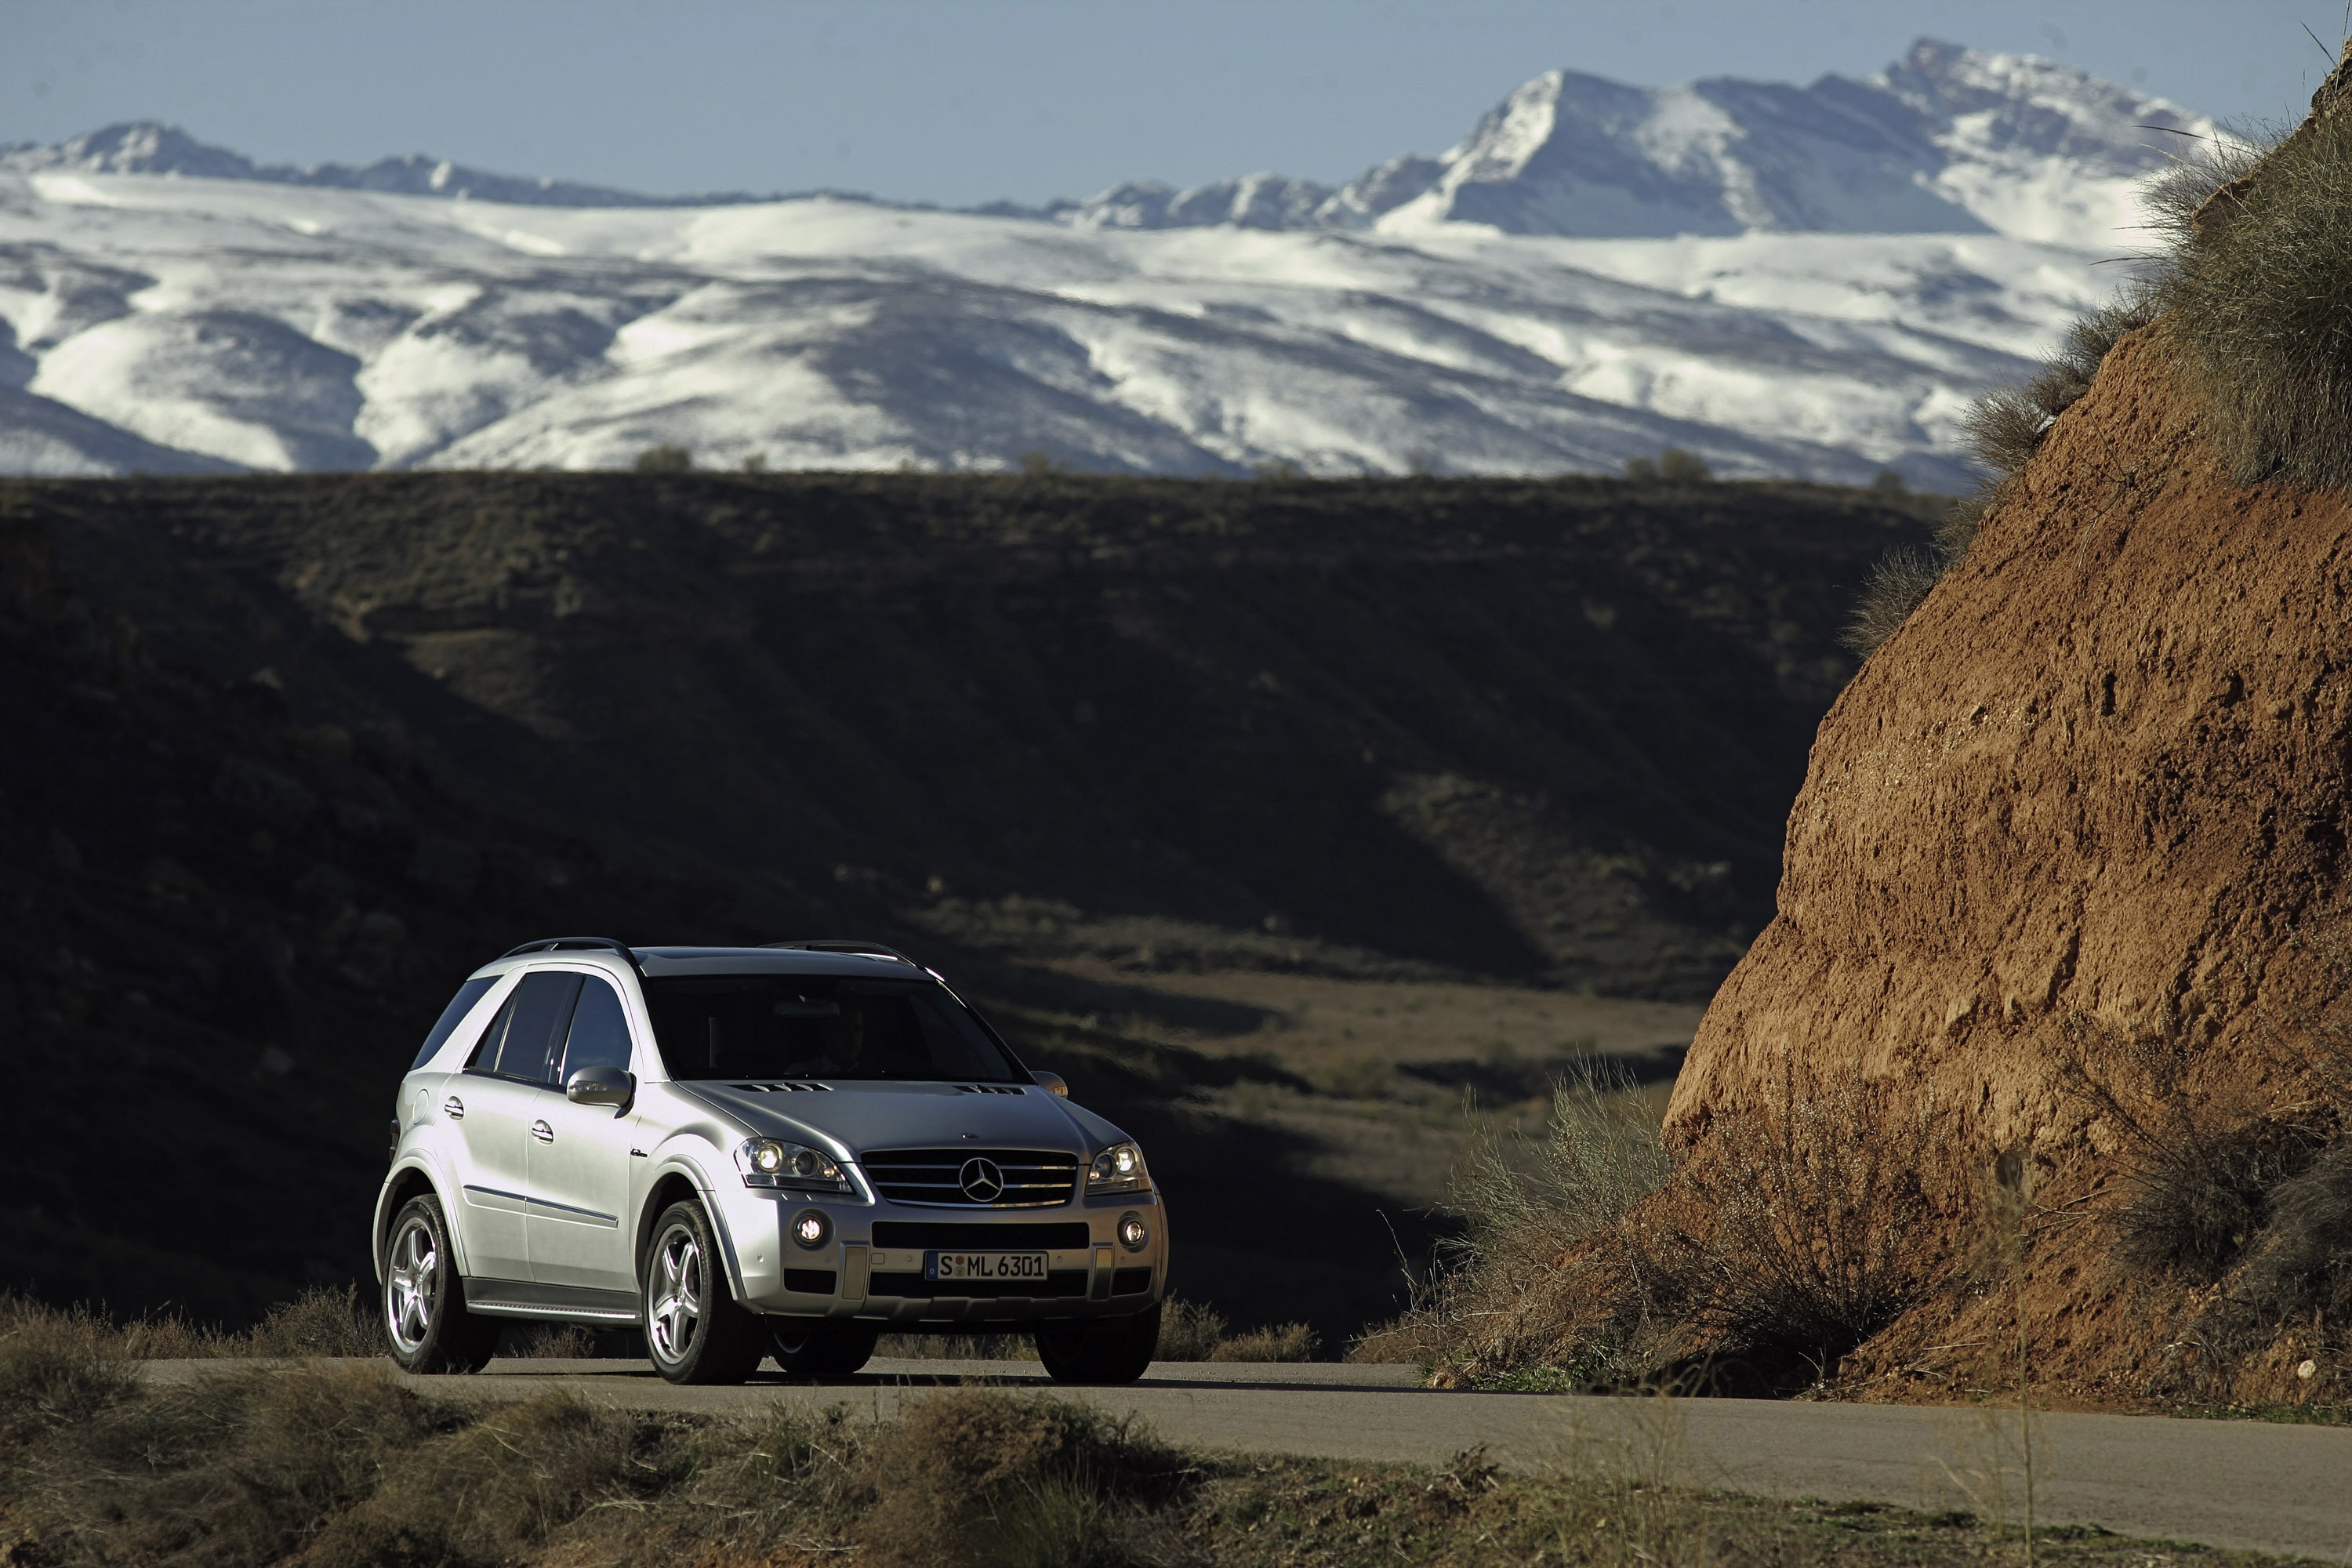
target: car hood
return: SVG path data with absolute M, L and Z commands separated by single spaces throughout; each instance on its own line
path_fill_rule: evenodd
M 751 1090 L 726 1082 L 693 1081 L 670 1085 L 740 1122 L 751 1133 L 827 1146 L 854 1159 L 871 1150 L 971 1146 L 1067 1151 L 1084 1157 L 1126 1136 L 1111 1123 L 1040 1088 L 1004 1094 L 944 1083 L 891 1082 L 841 1083 L 823 1090 Z

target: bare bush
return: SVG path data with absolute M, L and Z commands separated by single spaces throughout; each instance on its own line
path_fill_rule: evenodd
M 1917 1240 L 1935 1210 L 1920 1179 L 1938 1143 L 1931 1109 L 1868 1087 L 1847 1085 L 1801 1092 L 1786 1069 L 1779 1102 L 1719 1119 L 1676 1178 L 1675 1220 L 1658 1224 L 1650 1245 L 1660 1262 L 1660 1310 L 1712 1336 L 1718 1354 L 1764 1359 L 1798 1357 L 1825 1375 L 1843 1356 L 1920 1300 L 1930 1287 L 1933 1261 L 1921 1256 Z
M 2133 1031 L 2079 1016 L 2070 1021 L 2055 1066 L 2058 1087 L 2101 1115 L 2117 1133 L 2129 1189 L 2124 1202 L 2101 1215 L 2114 1229 L 2113 1256 L 2126 1271 L 2174 1273 L 2203 1283 L 2219 1279 L 2234 1266 L 2263 1224 L 2271 1190 L 2310 1166 L 2320 1141 L 2313 1127 L 2221 1086 L 2194 1080 L 2195 1053 L 2178 1019 L 2167 1015 L 2151 1030 Z

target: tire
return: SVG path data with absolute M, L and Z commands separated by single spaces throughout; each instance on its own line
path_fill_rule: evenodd
M 683 1201 L 666 1209 L 656 1221 L 643 1271 L 642 1301 L 646 1338 L 655 1368 L 667 1382 L 685 1384 L 741 1384 L 756 1370 L 767 1346 L 758 1317 L 738 1305 L 730 1292 L 711 1225 L 700 1204 Z
M 1141 1377 L 1154 1359 L 1162 1314 L 1160 1304 L 1133 1317 L 1038 1331 L 1034 1338 L 1045 1371 L 1056 1383 L 1104 1385 L 1129 1384 Z
M 880 1331 L 879 1327 L 805 1320 L 776 1319 L 770 1321 L 770 1353 L 785 1374 L 818 1378 L 847 1377 L 865 1366 L 875 1352 Z
M 478 1372 L 492 1357 L 501 1325 L 498 1320 L 471 1312 L 466 1307 L 446 1218 L 437 1198 L 428 1195 L 410 1199 L 395 1215 L 387 1248 L 381 1300 L 383 1326 L 393 1356 L 404 1372 L 427 1374 Z

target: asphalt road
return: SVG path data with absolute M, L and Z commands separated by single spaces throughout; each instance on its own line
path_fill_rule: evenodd
M 1185 1445 L 1351 1459 L 1440 1464 L 1475 1446 L 1511 1470 L 1606 1467 L 1646 1479 L 1771 1496 L 1863 1501 L 2018 1518 L 2022 1501 L 2016 1411 L 1714 1399 L 1674 1400 L 1442 1392 L 1421 1389 L 1413 1368 L 1330 1364 L 1158 1363 L 1141 1383 L 1126 1388 L 1061 1390 L 1110 1410 L 1142 1416 L 1165 1438 Z M 2039 1414 L 2031 1423 L 2037 1521 L 2044 1524 L 2094 1524 L 2119 1533 L 2300 1555 L 2335 1563 L 2352 1561 L 2352 1428 L 2076 1414 Z M 778 1399 L 814 1405 L 846 1401 L 885 1417 L 933 1388 L 980 1379 L 1016 1387 L 1053 1387 L 1034 1363 L 877 1359 L 860 1375 L 820 1387 L 769 1380 L 734 1388 L 679 1388 L 662 1382 L 645 1362 L 502 1360 L 478 1376 L 402 1379 L 438 1397 L 517 1398 L 556 1388 L 616 1406 L 719 1414 L 755 1411 Z M 151 1379 L 178 1382 L 224 1368 L 220 1361 L 149 1363 Z

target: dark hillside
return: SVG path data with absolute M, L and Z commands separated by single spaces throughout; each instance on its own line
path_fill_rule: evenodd
M 1813 487 L 1481 481 L 1356 482 L 498 474 L 16 484 L 8 493 L 48 527 L 79 591 L 138 625 L 157 658 L 280 692 L 298 725 L 332 724 L 414 754 L 452 795 L 593 841 L 624 862 L 732 883 L 745 917 L 776 927 L 834 923 L 851 888 L 946 931 L 1022 951 L 1007 899 L 1093 918 L 1146 916 L 1293 937 L 1433 965 L 1641 994 L 1703 998 L 1770 913 L 1783 819 L 1818 719 L 1852 667 L 1832 638 L 1857 582 L 1888 547 L 1922 538 L 1924 504 Z
M 172 1305 L 206 1320 L 243 1322 L 303 1286 L 367 1278 L 366 1218 L 383 1169 L 391 1092 L 440 1006 L 467 971 L 530 934 L 602 930 L 636 940 L 758 941 L 773 934 L 730 912 L 735 895 L 721 883 L 613 870 L 593 847 L 488 814 L 443 795 L 381 732 L 297 724 L 269 686 L 225 686 L 149 659 L 134 625 L 74 597 L 40 526 L 0 510 L 0 1289 L 135 1311 Z M 971 987 L 1032 1064 L 1062 1069 L 1083 1097 L 1145 1141 L 1173 1206 L 1197 1226 L 1180 1286 L 1245 1321 L 1306 1317 L 1332 1342 L 1393 1307 L 1392 1247 L 1426 1245 L 1426 1221 L 1302 1169 L 1298 1138 L 1177 1108 L 1191 1090 L 1281 1072 L 1060 1022 L 989 996 L 1009 972 L 932 937 L 924 954 Z M 855 926 L 890 932 L 887 911 L 844 892 Z M 1286 1184 L 1281 1213 L 1251 1201 L 1271 1176 Z
M 1185 1237 L 1178 1289 L 1245 1323 L 1306 1317 L 1330 1344 L 1396 1308 L 1395 1247 L 1419 1254 L 1431 1223 L 1327 1170 L 1307 1135 L 1203 1102 L 1204 1089 L 1303 1082 L 1277 1063 L 1172 1046 L 1168 1032 L 1272 1042 L 1265 1008 L 1083 979 L 1052 964 L 1075 953 L 1127 970 L 1275 965 L 1410 978 L 1456 970 L 1688 996 L 1712 986 L 1770 901 L 1781 821 L 1813 722 L 1847 668 L 1832 640 L 1853 581 L 1919 523 L 1854 492 L 1773 488 L 1432 483 L 1327 485 L 490 475 L 0 485 L 0 1286 L 240 1319 L 302 1282 L 360 1277 L 390 1089 L 449 990 L 481 958 L 550 931 L 604 931 L 631 940 L 750 940 L 845 929 L 912 944 L 978 996 L 1034 1064 L 1055 1067 L 1150 1148 Z

